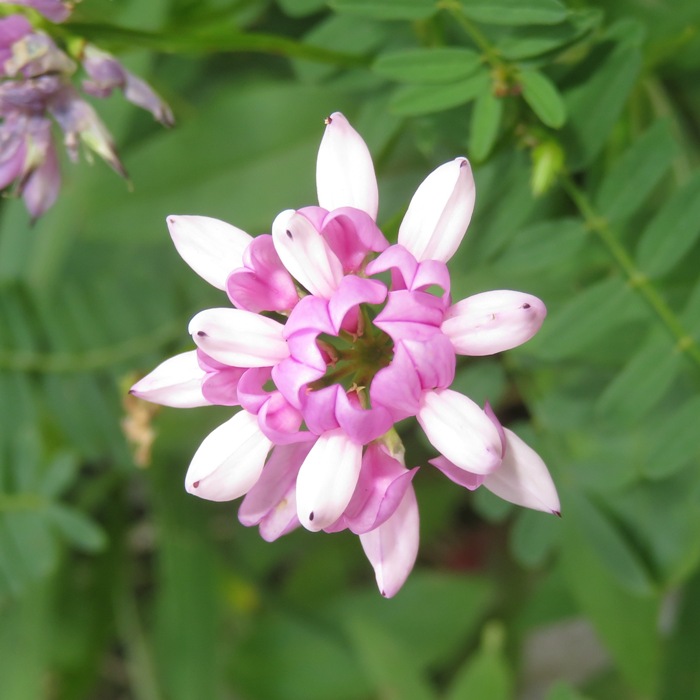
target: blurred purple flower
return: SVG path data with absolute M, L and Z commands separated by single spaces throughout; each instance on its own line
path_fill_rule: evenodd
M 63 2 L 60 0 L 0 0 L 0 3 L 19 5 L 29 7 L 34 9 L 52 22 L 59 23 L 65 21 L 72 12 L 74 3 L 70 2 Z
M 83 91 L 100 99 L 109 96 L 115 88 L 121 89 L 127 100 L 153 114 L 154 118 L 166 126 L 173 126 L 174 118 L 169 106 L 159 97 L 147 83 L 124 68 L 120 62 L 110 54 L 99 49 L 89 43 L 83 48 L 82 65 L 89 76 L 88 80 L 83 80 Z
M 534 296 L 507 290 L 483 293 L 452 304 L 447 262 L 459 246 L 471 218 L 475 196 L 471 167 L 464 157 L 440 166 L 419 185 L 401 225 L 397 245 L 390 245 L 375 223 L 378 205 L 377 183 L 368 147 L 340 112 L 329 117 L 316 164 L 319 205 L 284 211 L 273 221 L 271 234 L 255 238 L 223 221 L 196 216 L 170 216 L 168 222 L 175 247 L 188 264 L 211 284 L 226 291 L 235 308 L 204 309 L 191 320 L 189 330 L 198 349 L 169 359 L 132 387 L 132 393 L 152 402 L 181 407 L 209 404 L 238 405 L 243 409 L 205 438 L 192 460 L 184 482 L 189 493 L 220 502 L 246 495 L 238 515 L 244 525 L 259 525 L 262 536 L 271 541 L 300 525 L 311 531 L 335 532 L 346 528 L 359 536 L 383 596 L 391 597 L 400 589 L 412 568 L 418 551 L 418 510 L 412 483 L 416 470 L 405 467 L 403 446 L 393 425 L 414 416 L 440 456 L 432 462 L 454 482 L 473 490 L 482 485 L 508 501 L 551 512 L 559 511 L 559 499 L 547 468 L 533 450 L 498 422 L 492 412 L 452 389 L 457 355 L 488 355 L 523 344 L 537 332 L 546 314 L 544 304 Z
M 55 202 L 60 186 L 60 172 L 56 150 L 51 133 L 52 117 L 63 132 L 65 146 L 72 161 L 77 161 L 81 143 L 108 163 L 116 172 L 125 177 L 126 172 L 119 159 L 110 134 L 91 105 L 82 98 L 71 81 L 78 66 L 45 32 L 35 30 L 27 18 L 21 15 L 12 15 L 0 20 L 0 177 L 0 189 L 15 183 L 14 194 L 23 197 L 32 220 L 42 215 Z M 175 122 L 170 108 L 146 83 L 129 72 L 112 56 L 87 43 L 80 59 L 90 79 L 84 81 L 85 92 L 95 97 L 106 97 L 116 88 L 121 89 L 128 100 L 149 111 L 165 125 L 170 126 Z M 13 3 L 32 7 L 54 21 L 62 21 L 71 9 L 68 4 L 46 0 L 42 2 Z

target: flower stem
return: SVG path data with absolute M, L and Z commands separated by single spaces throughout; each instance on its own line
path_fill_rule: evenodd
M 596 234 L 611 256 L 626 276 L 631 287 L 637 291 L 651 308 L 676 342 L 676 350 L 683 353 L 700 368 L 700 346 L 681 322 L 678 317 L 666 302 L 648 277 L 638 268 L 633 259 L 620 243 L 606 219 L 597 213 L 585 192 L 576 185 L 570 175 L 563 175 L 560 180 L 563 188 L 577 207 L 588 228 Z
M 70 23 L 69 30 L 92 41 L 110 42 L 135 46 L 168 53 L 210 53 L 247 52 L 268 54 L 332 64 L 347 68 L 367 66 L 371 60 L 366 56 L 336 51 L 303 43 L 285 37 L 269 34 L 248 32 L 224 31 L 219 28 L 187 32 L 159 33 L 95 23 Z

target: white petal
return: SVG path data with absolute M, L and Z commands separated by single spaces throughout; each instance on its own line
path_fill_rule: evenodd
M 467 159 L 460 157 L 437 168 L 422 182 L 413 197 L 399 230 L 398 242 L 410 251 L 418 261 L 431 259 L 447 262 L 458 248 L 470 222 L 475 202 L 475 187 L 471 169 Z
M 167 217 L 168 227 L 175 246 L 181 256 L 190 267 L 209 283 L 224 291 L 226 287 L 226 281 L 230 272 L 243 266 L 242 257 L 245 249 L 253 237 L 238 228 L 218 219 L 202 216 L 172 215 Z
M 287 344 L 282 335 L 283 325 L 272 319 L 248 311 L 230 308 L 212 308 L 198 313 L 189 323 L 189 331 L 195 342 L 207 355 L 224 364 L 236 367 L 266 367 L 273 366 L 290 355 Z
M 209 401 L 202 395 L 202 382 L 206 374 L 199 365 L 196 351 L 190 351 L 175 356 L 158 365 L 152 372 L 143 378 L 132 387 L 130 392 L 138 397 L 155 403 L 178 408 L 183 408 L 210 405 Z
M 507 290 L 497 290 L 474 295 L 462 300 L 450 308 L 440 329 L 450 338 L 456 353 L 474 356 L 488 355 L 511 349 L 524 343 L 534 336 L 541 326 L 546 315 L 546 307 L 540 299 L 528 294 Z
M 330 298 L 338 287 L 343 277 L 342 263 L 330 248 L 323 237 L 306 217 L 293 210 L 285 210 L 278 215 L 272 225 L 272 234 L 275 248 L 282 262 L 291 275 L 312 294 L 324 298 Z
M 374 569 L 377 584 L 382 595 L 389 598 L 395 595 L 402 586 L 412 569 L 417 556 L 419 543 L 419 519 L 417 503 L 413 486 L 409 485 L 398 508 L 387 521 L 377 528 L 365 534 L 360 535 L 361 544 L 366 555 Z
M 363 210 L 376 220 L 378 208 L 378 188 L 371 155 L 365 142 L 341 113 L 335 112 L 327 120 L 327 125 L 318 153 L 316 174 L 318 199 L 320 206 L 330 211 L 342 207 L 348 206 Z
M 332 524 L 340 517 L 350 501 L 357 483 L 361 466 L 362 454 L 362 445 L 351 441 L 340 428 L 325 433 L 319 437 L 301 466 L 297 480 L 297 511 L 300 522 L 307 530 L 318 531 Z
M 229 501 L 243 495 L 256 483 L 262 471 L 265 460 L 272 443 L 259 429 L 256 416 L 243 410 L 234 415 L 230 420 L 218 427 L 207 436 L 196 452 L 189 467 L 185 481 L 186 490 L 191 494 L 213 501 Z
M 457 392 L 446 389 L 424 392 L 417 419 L 429 440 L 437 450 L 458 467 L 476 474 L 486 474 L 495 470 L 501 462 L 501 441 L 496 427 L 483 410 L 469 398 Z
M 504 429 L 506 437 L 506 449 L 502 464 L 496 471 L 488 475 L 482 485 L 501 498 L 517 505 L 556 514 L 560 514 L 560 504 L 556 488 L 547 468 L 540 456 L 510 429 Z

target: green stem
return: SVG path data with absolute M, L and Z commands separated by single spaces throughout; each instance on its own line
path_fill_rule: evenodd
M 488 39 L 478 27 L 467 17 L 464 14 L 459 3 L 452 0 L 442 0 L 437 6 L 449 12 L 455 20 L 469 36 L 477 47 L 483 52 L 488 62 L 495 67 L 503 65 L 503 62 L 498 53 L 493 47 Z
M 73 34 L 79 35 L 91 41 L 122 43 L 132 47 L 139 47 L 167 53 L 208 53 L 247 52 L 268 54 L 332 64 L 347 68 L 367 66 L 370 61 L 368 57 L 336 51 L 298 42 L 281 36 L 259 33 L 245 33 L 237 31 L 216 29 L 199 31 L 171 33 L 158 33 L 94 23 L 72 23 L 66 27 Z
M 584 219 L 588 228 L 596 234 L 614 260 L 627 277 L 631 287 L 637 290 L 675 340 L 678 351 L 683 353 L 700 368 L 700 347 L 648 278 L 636 265 L 632 258 L 621 244 L 605 218 L 598 214 L 584 191 L 575 184 L 569 175 L 563 175 L 560 180 L 564 189 L 577 207 Z
M 98 348 L 82 352 L 53 354 L 49 353 L 25 352 L 0 352 L 0 369 L 18 372 L 62 373 L 87 372 L 111 367 L 131 360 L 150 351 L 153 347 L 176 339 L 182 334 L 183 322 L 177 321 L 157 328 L 149 334 L 137 337 L 103 348 Z

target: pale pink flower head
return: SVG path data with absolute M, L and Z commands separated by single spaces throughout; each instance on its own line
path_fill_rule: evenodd
M 414 565 L 418 550 L 419 518 L 413 479 L 418 468 L 406 469 L 403 445 L 393 425 L 413 417 L 440 455 L 431 461 L 454 482 L 473 490 L 483 484 L 499 496 L 524 506 L 559 512 L 557 493 L 544 463 L 522 440 L 502 427 L 491 411 L 450 388 L 455 376 L 456 355 L 490 355 L 525 343 L 539 328 L 545 316 L 544 304 L 534 296 L 510 291 L 486 292 L 452 304 L 447 264 L 465 234 L 474 206 L 474 183 L 469 163 L 463 156 L 436 168 L 419 187 L 401 225 L 397 244 L 391 245 L 377 226 L 378 188 L 369 148 L 341 113 L 328 117 L 315 171 L 319 204 L 280 212 L 271 224 L 271 233 L 253 237 L 233 226 L 204 216 L 170 216 L 167 221 L 177 250 L 196 272 L 225 293 L 233 306 L 203 310 L 193 318 L 188 329 L 197 348 L 166 361 L 131 389 L 136 396 L 170 406 L 229 405 L 241 410 L 206 438 L 192 460 L 185 481 L 188 492 L 212 500 L 229 500 L 245 494 L 238 516 L 244 525 L 258 525 L 264 539 L 273 540 L 300 526 L 312 531 L 335 532 L 346 528 L 359 536 L 383 595 L 390 597 L 399 590 Z

